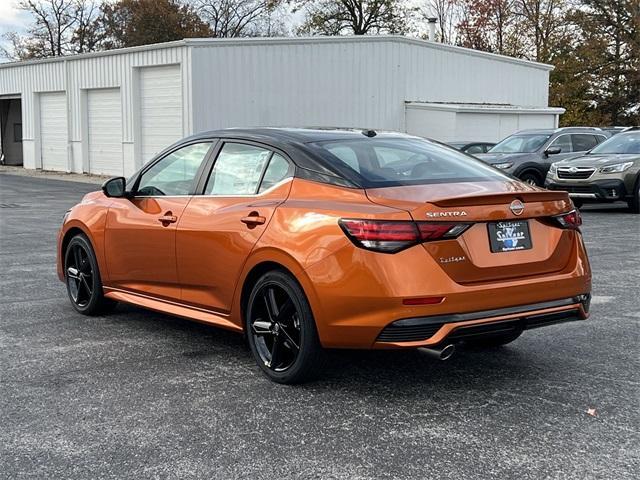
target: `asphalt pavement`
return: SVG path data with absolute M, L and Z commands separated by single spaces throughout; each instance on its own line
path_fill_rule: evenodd
M 619 207 L 585 207 L 583 229 L 594 273 L 594 296 L 591 319 L 527 332 L 511 346 L 488 351 L 460 350 L 449 362 L 439 362 L 416 352 L 333 351 L 327 373 L 316 383 L 292 387 L 272 384 L 260 372 L 242 338 L 236 334 L 121 304 L 112 315 L 90 318 L 75 313 L 55 272 L 55 242 L 63 213 L 96 185 L 0 174 L 0 478 L 137 478 L 210 478 L 283 479 L 287 478 L 588 479 L 636 479 L 640 471 L 640 218 Z

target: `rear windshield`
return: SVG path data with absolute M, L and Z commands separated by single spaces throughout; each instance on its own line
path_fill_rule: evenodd
M 525 135 L 515 135 L 508 137 L 497 144 L 488 151 L 491 153 L 531 153 L 535 152 L 543 146 L 550 136 L 547 134 L 527 134 Z
M 612 137 L 594 148 L 588 154 L 640 154 L 640 130 L 639 132 L 627 133 L 622 133 Z
M 509 179 L 505 175 L 482 162 L 451 148 L 425 140 L 409 138 L 363 138 L 355 139 L 317 142 L 310 145 L 322 150 L 324 157 L 344 171 L 346 169 L 348 177 L 355 177 L 366 187 L 375 187 L 418 184 L 502 180 Z

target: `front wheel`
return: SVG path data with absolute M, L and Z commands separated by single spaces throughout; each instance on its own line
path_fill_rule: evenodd
M 542 181 L 538 175 L 532 172 L 526 172 L 521 175 L 520 176 L 520 180 L 527 184 L 531 185 L 532 186 L 542 186 Z
M 285 272 L 273 271 L 262 276 L 255 284 L 248 299 L 245 318 L 245 329 L 252 353 L 258 365 L 269 378 L 277 383 L 294 384 L 312 379 L 321 366 L 323 353 L 318 337 L 314 318 L 304 292 L 295 279 Z
M 66 249 L 64 263 L 64 272 L 67 291 L 73 307 L 79 312 L 85 315 L 97 315 L 112 310 L 118 303 L 104 297 L 101 279 L 95 254 L 89 240 L 81 233 L 72 238 Z

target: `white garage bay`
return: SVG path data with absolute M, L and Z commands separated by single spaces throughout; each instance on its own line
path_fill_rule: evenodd
M 194 39 L 66 57 L 0 64 L 0 139 L 4 164 L 23 164 L 25 168 L 94 173 L 108 175 L 131 174 L 172 142 L 193 133 L 227 127 L 258 126 L 322 126 L 368 128 L 402 131 L 443 141 L 496 141 L 520 128 L 555 127 L 564 109 L 548 107 L 548 85 L 551 66 L 442 44 L 397 36 L 239 39 Z

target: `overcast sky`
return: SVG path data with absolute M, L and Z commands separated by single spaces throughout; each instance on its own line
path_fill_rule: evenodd
M 16 8 L 14 0 L 0 0 L 0 45 L 4 47 L 8 45 L 3 36 L 8 32 L 12 31 L 16 31 L 23 33 L 30 20 L 29 14 Z M 8 60 L 6 59 L 0 58 L 0 62 Z

